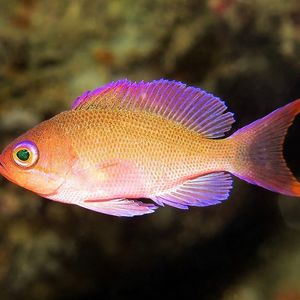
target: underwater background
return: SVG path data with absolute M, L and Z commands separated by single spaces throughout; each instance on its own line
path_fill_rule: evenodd
M 0 0 L 0 149 L 22 133 L 40 122 L 70 107 L 72 100 L 84 92 L 116 79 L 145 80 L 164 78 L 177 80 L 200 87 L 222 98 L 235 115 L 236 121 L 232 132 L 300 96 L 300 0 L 124 0 L 74 1 Z M 75 206 L 65 205 L 41 198 L 0 177 L 0 299 L 107 299 L 164 298 L 240 300 L 300 300 L 300 199 L 282 196 L 235 179 L 231 197 L 220 205 L 183 211 L 169 207 L 161 208 L 152 215 L 133 218 L 119 218 L 96 213 Z M 300 118 L 298 117 L 289 132 L 285 147 L 285 156 L 295 175 L 300 176 Z

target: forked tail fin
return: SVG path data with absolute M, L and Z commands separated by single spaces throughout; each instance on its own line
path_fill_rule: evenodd
M 256 121 L 234 133 L 230 138 L 234 142 L 237 156 L 233 166 L 233 173 L 242 179 L 270 190 L 283 194 L 293 196 L 300 196 L 300 182 L 293 176 L 286 163 L 283 156 L 283 143 L 289 127 L 292 123 L 296 115 L 300 113 L 300 98 L 291 103 L 274 111 L 265 117 Z

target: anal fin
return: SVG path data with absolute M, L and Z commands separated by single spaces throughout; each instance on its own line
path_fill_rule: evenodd
M 114 199 L 112 200 L 86 201 L 76 204 L 87 209 L 106 214 L 111 215 L 118 216 L 122 216 L 129 217 L 153 213 L 157 207 L 156 205 L 152 204 L 145 203 L 138 201 L 134 200 L 122 199 Z
M 161 206 L 168 205 L 182 209 L 188 209 L 189 206 L 199 206 L 197 207 L 215 205 L 228 198 L 230 190 L 232 187 L 232 182 L 231 175 L 227 173 L 221 172 L 217 172 L 198 177 L 194 179 L 187 181 L 171 190 L 164 193 L 152 196 L 151 197 L 152 200 Z

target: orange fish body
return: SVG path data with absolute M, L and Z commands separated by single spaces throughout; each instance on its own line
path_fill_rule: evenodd
M 232 113 L 226 111 L 226 105 L 217 98 L 199 89 L 186 86 L 180 83 L 163 80 L 146 83 L 132 83 L 125 80 L 112 83 L 94 91 L 85 93 L 74 102 L 72 110 L 64 112 L 38 125 L 17 139 L 6 148 L 0 157 L 0 173 L 10 180 L 47 198 L 58 201 L 77 205 L 103 213 L 120 216 L 140 215 L 153 212 L 158 206 L 135 200 L 141 198 L 149 198 L 159 205 L 169 205 L 184 209 L 190 206 L 203 206 L 216 204 L 228 198 L 232 182 L 230 173 L 250 182 L 287 195 L 300 196 L 300 185 L 287 168 L 282 155 L 282 146 L 286 132 L 294 118 L 300 111 L 300 100 L 297 100 L 240 130 L 228 138 L 216 139 L 224 135 L 234 121 Z

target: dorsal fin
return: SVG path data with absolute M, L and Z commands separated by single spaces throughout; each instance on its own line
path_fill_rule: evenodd
M 227 108 L 223 101 L 216 97 L 198 88 L 192 87 L 188 87 L 184 84 L 179 82 L 164 80 L 164 79 L 150 82 L 131 82 L 127 80 L 122 80 L 110 83 L 93 91 L 88 91 L 74 101 L 71 109 L 78 110 L 84 110 L 112 108 L 134 110 L 141 110 L 150 112 L 172 120 L 183 125 L 189 129 L 196 131 L 208 138 L 213 138 L 222 137 L 226 131 L 230 130 L 231 126 L 234 121 L 232 112 L 225 112 Z

